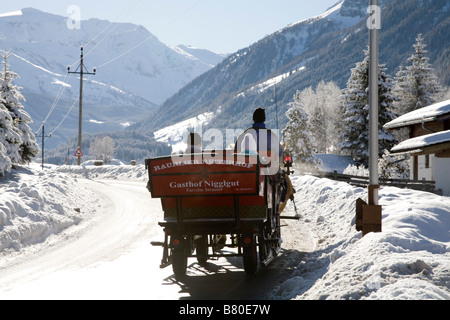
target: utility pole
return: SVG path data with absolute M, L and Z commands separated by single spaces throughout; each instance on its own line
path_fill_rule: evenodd
M 379 0 L 370 0 L 370 14 L 373 14 L 374 21 L 369 29 L 369 92 L 369 180 L 369 184 L 371 187 L 369 190 L 369 205 L 378 205 L 378 138 L 378 109 L 379 107 L 378 90 L 378 31 L 380 24 Z
M 378 202 L 379 179 L 378 176 L 378 150 L 379 146 L 378 139 L 378 115 L 379 103 L 378 80 L 379 77 L 378 62 L 379 41 L 378 32 L 381 27 L 381 14 L 379 4 L 379 0 L 370 0 L 369 12 L 370 16 L 369 31 L 369 176 L 368 199 L 368 204 L 363 211 L 363 236 L 369 232 L 381 232 L 381 223 L 382 209 Z
M 47 136 L 45 134 L 45 123 L 43 123 L 42 126 L 42 134 L 40 136 L 36 136 L 36 137 L 40 137 L 42 138 L 41 147 L 41 153 L 42 161 L 41 159 L 42 165 L 42 171 L 44 168 L 44 144 L 45 138 L 51 137 L 51 134 Z
M 361 199 L 357 199 L 356 204 L 356 229 L 362 232 L 363 236 L 370 232 L 382 232 L 382 207 L 378 203 L 379 178 L 378 177 L 378 115 L 379 103 L 378 80 L 379 75 L 378 68 L 378 32 L 381 27 L 381 10 L 379 6 L 379 0 L 370 0 L 369 2 L 367 26 L 369 30 L 369 175 L 368 198 L 368 204 Z
M 95 75 L 96 69 L 94 68 L 92 73 L 88 72 L 86 68 L 84 67 L 83 58 L 83 47 L 81 47 L 80 62 L 80 64 L 78 68 L 73 72 L 70 71 L 70 65 L 67 69 L 69 74 L 79 74 L 80 76 L 80 83 L 79 104 L 79 123 L 78 142 L 78 146 L 77 153 L 79 152 L 81 154 L 82 132 L 82 106 L 83 84 L 83 75 Z M 78 165 L 82 164 L 81 163 L 81 156 L 78 156 Z

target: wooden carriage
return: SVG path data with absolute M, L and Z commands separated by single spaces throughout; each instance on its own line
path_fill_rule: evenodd
M 280 193 L 280 173 L 270 174 L 269 165 L 263 165 L 258 155 L 246 155 L 223 150 L 223 151 L 178 155 L 149 159 L 145 162 L 149 177 L 148 188 L 153 198 L 161 198 L 164 219 L 158 223 L 164 228 L 165 241 L 151 244 L 163 246 L 162 268 L 171 264 L 176 276 L 185 275 L 188 257 L 196 257 L 199 263 L 205 263 L 210 258 L 222 256 L 242 256 L 245 272 L 256 273 L 258 265 L 258 251 L 260 262 L 265 266 L 279 253 L 281 241 L 278 206 Z M 224 252 L 223 247 L 235 248 Z

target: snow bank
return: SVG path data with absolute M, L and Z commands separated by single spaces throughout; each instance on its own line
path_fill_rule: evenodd
M 37 164 L 33 164 L 30 168 L 23 168 L 10 174 L 0 181 L 0 253 L 7 253 L 13 251 L 18 251 L 27 246 L 44 242 L 50 235 L 57 234 L 71 226 L 78 224 L 95 213 L 99 204 L 96 195 L 89 190 L 80 186 L 77 182 L 77 178 L 100 179 L 122 179 L 143 180 L 147 174 L 143 165 L 131 166 L 120 164 L 116 165 L 94 166 L 89 161 L 80 166 L 60 166 L 46 165 L 43 172 Z
M 82 195 L 90 191 L 80 189 L 75 179 L 56 172 L 41 172 L 31 169 L 21 169 L 8 176 L 8 180 L 0 181 L 0 252 L 17 251 L 25 246 L 41 242 L 51 235 L 58 233 L 70 226 L 79 223 L 83 218 L 83 212 L 80 208 L 84 202 Z
M 380 188 L 380 203 L 383 207 L 382 233 L 370 233 L 363 237 L 355 228 L 355 201 L 359 197 L 367 201 L 367 192 L 364 188 L 353 187 L 345 183 L 307 176 L 297 176 L 292 178 L 296 189 L 296 204 L 303 217 L 300 222 L 310 227 L 317 238 L 317 247 L 313 253 L 306 254 L 306 258 L 299 262 L 290 279 L 280 285 L 269 297 L 275 299 L 450 299 L 450 198 L 413 190 L 385 187 Z
M 350 166 L 355 165 L 355 163 L 352 158 L 351 156 L 341 156 L 330 154 L 317 154 L 315 157 L 320 160 L 320 165 L 319 163 L 318 167 L 320 171 L 328 172 L 332 172 L 335 170 L 339 173 L 344 173 L 344 170 L 348 168 Z
M 79 166 L 54 166 L 53 169 L 54 170 L 61 173 L 66 173 L 80 178 L 99 179 L 113 179 L 124 180 L 128 179 L 135 180 L 147 180 L 148 175 L 145 169 L 144 165 L 137 165 L 133 166 L 129 165 L 125 165 L 120 162 L 113 164 L 98 166 L 93 165 L 93 161 L 88 161 Z

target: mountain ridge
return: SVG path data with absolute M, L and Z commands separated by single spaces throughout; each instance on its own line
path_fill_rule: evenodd
M 84 63 L 86 68 L 90 73 L 97 66 L 96 75 L 85 75 L 85 88 L 83 96 L 83 115 L 83 126 L 87 132 L 99 132 L 125 129 L 124 123 L 133 123 L 147 115 L 159 104 L 197 76 L 213 67 L 210 62 L 202 61 L 200 57 L 188 56 L 164 44 L 142 26 L 130 23 L 113 23 L 106 20 L 94 19 L 82 20 L 79 29 L 70 29 L 67 25 L 67 18 L 31 8 L 23 8 L 20 15 L 13 15 L 0 18 L 0 34 L 5 40 L 7 50 L 13 54 L 8 61 L 12 70 L 21 77 L 14 83 L 20 86 L 27 101 L 23 103 L 33 120 L 32 129 L 37 130 L 53 105 L 58 100 L 55 112 L 46 122 L 48 133 L 59 125 L 67 113 L 67 118 L 48 142 L 48 147 L 52 148 L 76 134 L 78 127 L 76 110 L 78 106 L 77 100 L 79 93 L 79 75 L 67 75 L 67 65 L 74 71 L 79 65 L 80 47 L 84 45 Z M 135 106 L 134 112 L 121 111 Z
M 320 80 L 336 82 L 341 88 L 345 87 L 351 70 L 364 56 L 363 50 L 368 47 L 367 14 L 367 2 L 360 0 L 346 0 L 339 2 L 325 14 L 293 24 L 262 39 L 249 47 L 230 55 L 217 66 L 201 75 L 164 102 L 153 117 L 145 120 L 149 128 L 158 129 L 207 112 L 215 112 L 220 108 L 221 112 L 210 122 L 209 127 L 214 127 L 219 129 L 248 127 L 251 123 L 251 114 L 256 107 L 266 108 L 268 126 L 281 129 L 288 119 L 283 114 L 296 91 L 311 86 L 315 87 Z M 428 48 L 431 63 L 442 67 L 435 68 L 444 85 L 450 85 L 449 66 L 449 39 L 446 35 L 450 19 L 448 14 L 449 6 L 445 0 L 438 0 L 431 2 L 416 0 L 406 2 L 398 0 L 380 1 L 382 12 L 382 24 L 380 32 L 380 63 L 386 64 L 390 75 L 394 77 L 398 66 L 407 64 L 407 59 L 412 55 L 415 38 L 419 32 L 424 34 Z M 286 75 L 264 90 L 242 95 L 250 88 L 281 76 Z M 275 111 L 278 111 L 279 123 L 275 123 Z M 134 128 L 145 130 L 138 123 Z M 275 83 L 277 95 L 275 100 Z M 273 100 L 278 102 L 277 107 Z
M 144 121 L 158 128 L 198 115 L 199 113 L 215 111 L 210 108 L 213 103 L 217 109 L 221 103 L 230 99 L 229 95 L 235 97 L 250 87 L 267 78 L 272 74 L 276 76 L 298 68 L 291 63 L 324 34 L 344 29 L 359 22 L 364 17 L 366 8 L 359 0 L 340 1 L 320 15 L 294 23 L 265 37 L 257 42 L 230 55 L 214 68 L 198 77 L 163 103 L 151 118 Z M 172 113 L 173 117 L 170 124 L 163 118 Z M 233 117 L 233 123 L 242 123 L 237 117 Z M 306 61 L 297 61 L 297 65 L 302 65 Z M 288 65 L 292 65 L 289 70 L 285 70 Z M 345 15 L 340 15 L 341 11 L 345 11 Z M 194 108 L 197 112 L 189 112 Z

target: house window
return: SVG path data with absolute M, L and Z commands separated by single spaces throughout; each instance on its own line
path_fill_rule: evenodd
M 428 153 L 426 156 L 425 154 L 425 168 L 430 168 L 430 157 Z
M 413 178 L 414 180 L 418 180 L 418 156 L 413 156 L 412 158 L 413 164 L 412 169 L 413 167 Z
M 450 130 L 450 119 L 448 119 L 444 121 L 444 131 L 446 130 Z

